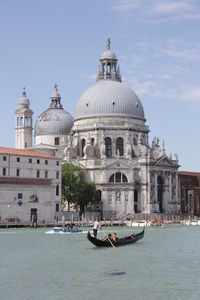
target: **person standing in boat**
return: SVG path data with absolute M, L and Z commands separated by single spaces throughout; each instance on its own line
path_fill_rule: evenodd
M 97 219 L 94 223 L 93 230 L 93 234 L 95 238 L 97 237 L 97 233 L 98 231 L 101 227 L 101 225 Z

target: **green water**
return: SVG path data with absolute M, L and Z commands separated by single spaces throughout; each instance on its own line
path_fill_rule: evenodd
M 199 262 L 200 252 L 200 226 L 173 226 L 169 225 L 163 228 L 147 228 L 144 239 L 135 244 L 118 248 L 95 248 L 86 238 L 86 232 L 79 234 L 45 234 L 46 229 L 0 229 L 0 300 L 26 300 L 31 299 L 48 300 L 60 300 L 64 299 L 75 300 L 97 300 L 115 299 L 134 300 L 146 299 L 150 300 L 187 299 L 200 299 L 200 266 Z M 126 228 L 109 229 L 117 231 L 120 236 L 131 232 Z

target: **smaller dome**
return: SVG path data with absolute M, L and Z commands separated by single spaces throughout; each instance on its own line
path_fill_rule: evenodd
M 70 113 L 66 112 L 63 108 L 62 104 L 61 103 L 61 97 L 58 91 L 57 85 L 54 85 L 54 90 L 51 97 L 51 103 L 48 109 L 43 112 L 38 118 L 36 121 L 35 125 L 34 134 L 35 136 L 53 134 L 59 135 L 68 134 L 70 131 L 72 127 L 73 123 L 73 119 Z
M 41 114 L 38 118 L 35 124 L 34 134 L 35 136 L 53 134 L 68 134 L 70 131 L 72 127 L 73 123 L 73 119 L 70 113 L 66 112 L 64 109 L 54 108 L 49 108 Z
M 101 60 L 107 59 L 111 59 L 112 61 L 112 59 L 116 60 L 116 56 L 110 49 L 106 49 L 101 56 Z

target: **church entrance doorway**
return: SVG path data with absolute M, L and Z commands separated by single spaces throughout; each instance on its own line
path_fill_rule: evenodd
M 31 208 L 30 214 L 30 218 L 31 226 L 35 226 L 36 228 L 37 224 L 37 208 Z
M 159 212 L 162 213 L 163 211 L 163 180 L 161 176 L 158 176 L 157 179 L 157 196 L 159 208 Z
M 138 191 L 136 190 L 134 190 L 134 212 L 137 213 L 139 212 L 138 207 Z

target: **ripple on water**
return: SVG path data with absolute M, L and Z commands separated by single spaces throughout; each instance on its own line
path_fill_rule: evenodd
M 112 276 L 120 276 L 128 274 L 127 273 L 123 271 L 115 270 L 114 271 L 108 272 L 104 272 L 105 275 Z

